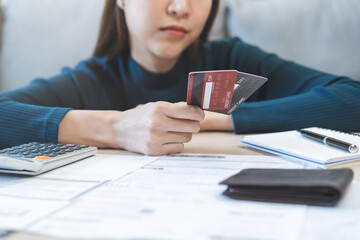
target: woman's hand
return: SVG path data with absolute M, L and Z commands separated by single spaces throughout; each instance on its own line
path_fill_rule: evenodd
M 173 104 L 166 102 L 156 102 L 154 103 L 149 103 L 121 113 L 117 121 L 115 121 L 113 130 L 114 134 L 114 141 L 116 145 L 131 151 L 144 153 L 150 155 L 160 155 L 181 152 L 184 147 L 184 143 L 188 142 L 192 139 L 192 134 L 200 131 L 200 121 L 204 119 L 204 112 L 199 108 L 195 106 L 190 106 L 183 102 Z
M 214 112 L 206 111 L 205 112 L 205 118 L 204 120 L 200 122 L 200 125 L 201 131 L 234 131 L 234 127 L 231 115 L 227 115 Z
M 60 143 L 86 144 L 101 147 L 105 147 L 120 148 L 135 152 L 151 155 L 160 155 L 181 152 L 184 147 L 184 143 L 188 142 L 192 139 L 192 134 L 200 131 L 200 121 L 204 119 L 204 111 L 195 106 L 190 106 L 183 102 L 178 103 L 158 102 L 141 105 L 135 108 L 123 112 L 115 111 L 95 111 L 75 110 L 69 111 L 59 125 L 59 134 L 58 138 Z

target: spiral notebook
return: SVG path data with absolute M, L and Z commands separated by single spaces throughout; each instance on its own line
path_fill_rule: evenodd
M 331 147 L 319 142 L 314 141 L 304 137 L 299 132 L 295 131 L 290 131 L 262 134 L 250 135 L 241 140 L 242 143 L 251 147 L 255 148 L 275 154 L 284 156 L 296 161 L 313 167 L 324 168 L 334 168 L 343 167 L 355 164 L 360 164 L 360 151 L 356 153 L 351 153 Z M 313 127 L 305 129 L 344 141 L 352 143 L 360 147 L 360 136 L 352 134 L 322 128 Z

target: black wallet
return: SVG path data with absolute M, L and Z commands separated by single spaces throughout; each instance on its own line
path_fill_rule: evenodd
M 322 206 L 335 206 L 344 194 L 353 177 L 353 170 L 345 168 L 344 169 L 324 170 L 298 169 L 245 169 L 238 173 L 228 178 L 220 183 L 229 186 L 223 194 L 236 199 L 260 201 L 304 204 Z

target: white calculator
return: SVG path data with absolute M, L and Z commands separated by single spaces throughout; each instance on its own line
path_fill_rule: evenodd
M 37 175 L 45 172 L 65 165 L 91 156 L 97 153 L 97 149 L 98 148 L 84 145 L 64 144 L 43 143 L 33 142 L 32 143 L 24 144 L 0 150 L 0 172 L 30 175 Z

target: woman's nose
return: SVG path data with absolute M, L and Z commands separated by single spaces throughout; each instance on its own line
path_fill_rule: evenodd
M 168 13 L 174 16 L 179 17 L 186 17 L 189 13 L 190 9 L 190 5 L 191 4 L 188 2 L 192 0 L 171 0 L 168 7 Z

